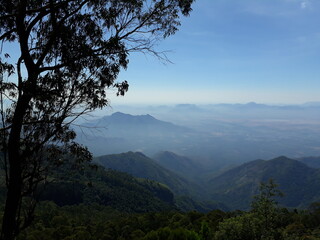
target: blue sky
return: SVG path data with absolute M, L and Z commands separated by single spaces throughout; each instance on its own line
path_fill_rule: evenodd
M 223 0 L 196 0 L 190 17 L 184 18 L 179 32 L 158 44 L 157 50 L 171 50 L 167 55 L 173 64 L 163 64 L 152 56 L 132 53 L 128 70 L 121 73 L 119 80 L 128 80 L 130 84 L 130 89 L 127 95 L 122 98 L 110 96 L 111 104 L 147 104 L 192 103 L 202 104 L 213 103 L 243 103 L 253 101 L 261 103 L 282 104 L 302 103 L 312 101 L 320 101 L 320 0 L 243 0 L 239 1 Z

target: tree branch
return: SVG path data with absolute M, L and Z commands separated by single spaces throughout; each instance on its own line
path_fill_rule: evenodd
M 52 31 L 51 36 L 44 49 L 42 53 L 38 59 L 36 64 L 39 68 L 43 63 L 43 61 L 46 56 L 50 50 L 56 39 L 57 35 L 58 34 L 59 34 L 58 30 L 59 28 L 68 18 L 76 13 L 82 9 L 82 7 L 90 0 L 84 0 L 76 9 L 65 16 L 65 17 L 61 19 L 57 25 L 58 27 Z
M 18 29 L 14 28 L 12 29 L 11 30 L 6 32 L 0 36 L 0 41 L 4 40 L 7 36 L 8 37 Z

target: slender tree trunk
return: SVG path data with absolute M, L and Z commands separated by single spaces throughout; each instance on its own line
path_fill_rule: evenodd
M 31 95 L 24 95 L 19 98 L 14 115 L 8 143 L 8 149 L 9 171 L 9 180 L 3 219 L 1 235 L 1 240 L 14 240 L 19 229 L 18 222 L 18 211 L 21 203 L 23 186 L 22 171 L 22 165 L 24 160 L 21 158 L 20 151 L 20 138 L 24 115 L 25 115 L 28 105 L 31 99 Z
M 23 86 L 19 84 L 19 92 L 24 94 L 19 95 L 12 122 L 12 126 L 8 141 L 8 151 L 9 173 L 9 180 L 4 213 L 0 240 L 14 240 L 19 231 L 19 208 L 21 205 L 23 186 L 23 178 L 22 173 L 25 160 L 22 158 L 20 149 L 21 145 L 20 139 L 23 122 L 30 101 L 32 97 L 32 92 L 35 91 L 34 87 L 37 77 L 36 69 L 29 52 L 28 43 L 28 36 L 25 24 L 26 5 L 27 1 L 19 1 L 17 7 L 18 13 L 16 17 L 16 21 L 17 33 L 19 37 L 21 56 L 24 62 L 28 72 L 28 79 Z
M 3 217 L 2 231 L 1 236 L 1 240 L 11 240 L 15 239 L 15 234 L 16 236 L 18 226 L 17 225 L 17 217 L 18 209 L 20 204 L 21 198 L 22 183 L 21 176 L 21 164 L 18 163 L 19 159 L 18 160 L 15 167 L 13 167 L 14 171 L 11 166 L 10 170 L 10 175 L 14 173 L 15 177 L 11 177 L 9 181 L 7 196 L 5 206 L 5 211 Z

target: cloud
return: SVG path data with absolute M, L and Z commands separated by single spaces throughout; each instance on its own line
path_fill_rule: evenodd
M 309 0 L 303 0 L 300 4 L 301 9 L 305 9 L 309 7 L 310 7 L 311 3 Z
M 301 10 L 301 9 L 305 9 L 310 7 L 310 0 L 276 0 L 272 1 L 250 1 L 250 5 L 248 1 L 243 1 L 243 8 L 245 12 L 259 16 L 270 17 L 274 17 L 289 18 L 294 17 L 299 14 L 300 14 Z

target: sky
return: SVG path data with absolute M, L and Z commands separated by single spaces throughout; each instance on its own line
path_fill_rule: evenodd
M 167 56 L 172 63 L 165 64 L 152 56 L 136 53 L 131 55 L 128 69 L 120 74 L 118 81 L 126 80 L 130 83 L 129 91 L 125 97 L 115 97 L 114 91 L 110 92 L 109 99 L 111 104 L 168 104 L 191 103 L 200 104 L 223 103 L 240 103 L 253 102 L 272 104 L 298 104 L 307 102 L 320 101 L 320 0 L 196 0 L 189 18 L 183 18 L 181 28 L 175 35 L 160 42 L 156 49 L 160 51 L 168 51 Z

